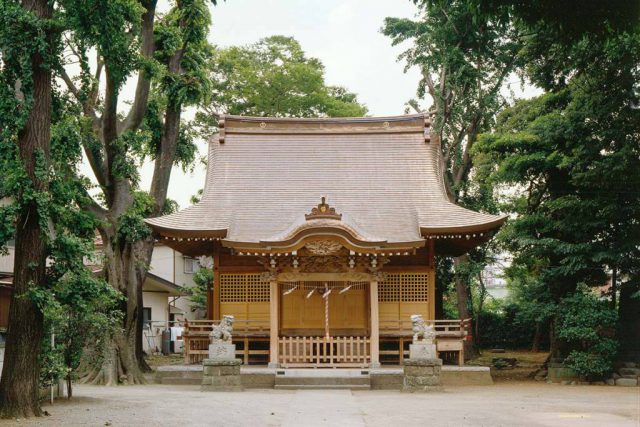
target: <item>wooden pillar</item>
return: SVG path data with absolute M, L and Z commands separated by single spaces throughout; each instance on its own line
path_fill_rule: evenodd
M 435 320 L 442 316 L 437 316 L 436 303 L 437 294 L 436 291 L 436 277 L 435 254 L 435 240 L 430 238 L 429 242 L 428 263 L 429 268 L 428 281 L 427 285 L 428 287 L 429 315 L 429 319 Z M 442 301 L 440 301 L 440 305 L 442 305 Z M 442 298 L 442 295 L 439 296 Z
M 279 337 L 279 301 L 278 282 L 273 279 L 270 283 L 270 352 L 269 367 L 276 368 L 279 366 L 279 347 L 278 343 Z
M 378 292 L 378 280 L 370 281 L 369 291 L 370 289 L 370 302 L 371 324 L 370 341 L 371 351 L 370 349 L 371 357 L 371 362 L 370 367 L 375 368 L 380 367 L 379 354 L 379 315 Z
M 214 249 L 213 260 L 213 289 L 208 293 L 208 297 L 212 300 L 211 304 L 208 304 L 208 320 L 221 320 L 220 303 L 220 286 L 221 282 L 220 277 L 220 249 L 217 245 Z

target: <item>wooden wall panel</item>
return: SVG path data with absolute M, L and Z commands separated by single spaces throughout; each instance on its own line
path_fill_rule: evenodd
M 379 318 L 381 322 L 387 321 L 398 320 L 400 311 L 400 302 L 379 302 Z
M 435 314 L 432 308 L 432 304 L 434 281 L 434 270 L 431 268 L 425 271 L 411 272 L 401 272 L 387 273 L 385 280 L 379 283 L 379 316 L 381 321 L 409 320 L 412 314 L 421 314 L 427 319 L 433 319 Z
M 248 319 L 247 312 L 247 304 L 244 302 L 222 302 L 221 305 L 221 316 L 228 315 L 233 315 L 237 319 L 241 319 L 243 320 Z
M 419 314 L 423 315 L 425 319 L 431 319 L 427 302 L 404 302 L 400 304 L 400 320 L 409 320 L 411 315 L 415 314 Z
M 270 311 L 269 302 L 252 302 L 247 304 L 247 319 L 258 321 L 263 321 L 267 326 L 269 323 L 269 319 Z
M 367 304 L 367 299 L 368 295 L 365 289 L 357 289 L 355 290 L 350 290 L 342 294 L 335 292 L 329 295 L 329 321 L 330 329 L 364 329 L 368 327 Z

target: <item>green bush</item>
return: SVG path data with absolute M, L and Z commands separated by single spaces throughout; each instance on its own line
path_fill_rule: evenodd
M 558 338 L 564 340 L 571 350 L 564 361 L 565 365 L 573 369 L 581 376 L 588 379 L 601 378 L 612 372 L 618 344 L 614 337 L 614 333 L 617 317 L 615 310 L 611 308 L 607 301 L 597 298 L 593 293 L 586 289 L 579 289 L 576 293 L 564 299 L 560 304 L 558 308 L 556 331 Z
M 510 365 L 503 359 L 500 358 L 493 361 L 493 367 L 495 367 L 497 369 L 504 369 L 508 367 Z
M 535 331 L 535 321 L 526 316 L 521 316 L 521 307 L 517 304 L 510 303 L 499 305 L 496 307 L 485 310 L 479 314 L 478 319 L 480 323 L 479 334 L 479 341 L 481 346 L 485 348 L 492 348 L 527 349 L 531 347 L 532 342 Z M 543 347 L 547 345 L 548 341 L 544 341 Z M 548 334 L 544 334 L 544 338 L 548 339 Z

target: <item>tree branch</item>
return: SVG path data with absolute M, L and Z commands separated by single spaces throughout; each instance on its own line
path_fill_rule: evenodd
M 137 128 L 141 123 L 147 109 L 151 83 L 149 74 L 144 69 L 139 72 L 133 105 L 132 106 L 124 121 L 118 125 L 118 134 L 130 130 Z M 146 59 L 151 59 L 155 50 L 154 34 L 153 34 L 155 14 L 156 0 L 150 0 L 144 3 L 146 10 L 142 17 L 141 40 L 140 54 Z

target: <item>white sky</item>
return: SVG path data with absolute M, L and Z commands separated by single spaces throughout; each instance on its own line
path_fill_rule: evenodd
M 397 57 L 403 50 L 403 46 L 391 47 L 390 39 L 379 33 L 386 16 L 413 18 L 418 8 L 409 0 L 230 0 L 226 2 L 219 0 L 217 6 L 211 8 L 213 21 L 210 37 L 211 42 L 220 46 L 244 45 L 253 43 L 264 37 L 275 35 L 292 36 L 297 39 L 308 56 L 319 58 L 326 67 L 326 84 L 343 86 L 358 95 L 359 101 L 367 105 L 371 116 L 404 114 L 404 103 L 415 96 L 419 75 L 416 68 L 404 73 L 404 63 L 397 62 Z M 169 187 L 168 196 L 178 202 L 181 208 L 187 207 L 191 196 L 204 185 L 205 167 L 199 163 L 193 173 L 184 173 L 178 168 L 174 168 Z M 151 165 L 145 165 L 141 172 L 141 187 L 148 189 L 152 172 Z M 135 84 L 131 80 L 124 91 L 133 93 Z M 201 141 L 200 154 L 206 153 L 206 143 Z M 127 98 L 127 93 L 123 93 L 122 98 Z

